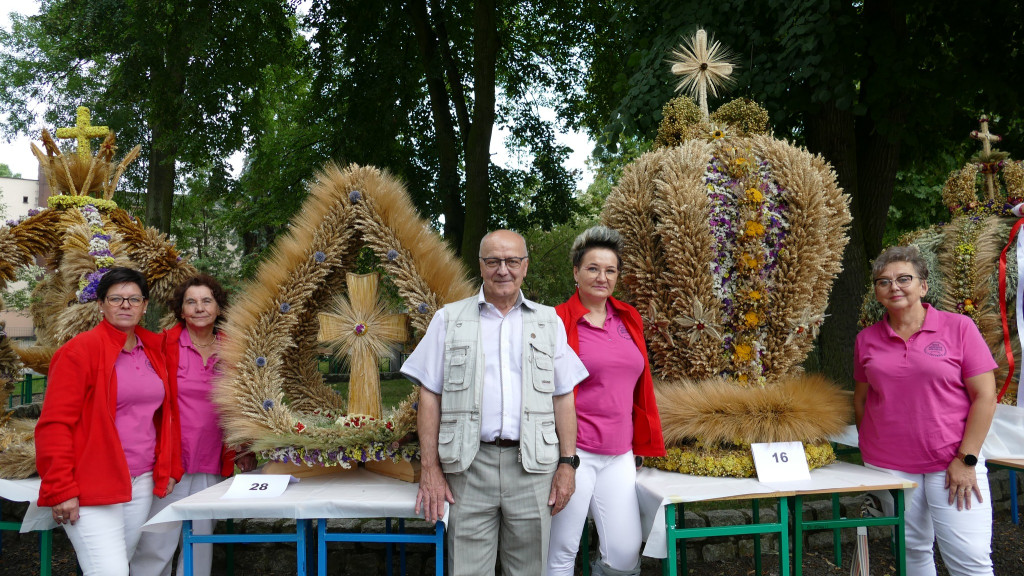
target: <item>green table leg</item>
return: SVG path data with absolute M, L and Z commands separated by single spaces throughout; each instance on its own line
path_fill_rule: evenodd
M 833 542 L 835 563 L 838 567 L 842 567 L 842 552 L 841 531 L 838 527 L 833 530 Z M 832 516 L 834 520 L 840 518 L 840 507 L 839 494 L 835 492 L 832 496 Z
M 662 564 L 662 572 L 663 576 L 676 576 L 677 566 L 676 542 L 672 536 L 672 532 L 676 527 L 676 507 L 672 503 L 665 507 L 667 550 L 667 555 Z
M 51 576 L 52 570 L 52 530 L 45 530 L 40 533 L 40 576 Z
M 801 576 L 802 572 L 803 524 L 803 497 L 797 494 L 793 499 L 794 528 L 793 543 L 793 572 L 794 576 Z M 786 556 L 788 556 L 788 551 L 786 551 Z M 779 554 L 782 555 L 781 549 Z
M 780 576 L 790 576 L 789 533 L 788 526 L 789 520 L 788 516 L 789 498 L 784 497 L 779 499 L 779 522 L 781 527 L 780 534 L 780 548 L 779 552 L 780 564 Z
M 762 572 L 762 556 L 761 535 L 759 534 L 754 534 L 754 551 L 755 571 L 757 576 L 761 576 Z M 756 498 L 752 500 L 753 524 L 760 524 L 759 506 L 759 502 Z
M 907 572 L 906 562 L 905 537 L 905 495 L 902 489 L 891 490 L 894 496 L 896 511 L 899 520 L 895 531 L 898 565 L 898 574 L 901 576 L 906 576 Z

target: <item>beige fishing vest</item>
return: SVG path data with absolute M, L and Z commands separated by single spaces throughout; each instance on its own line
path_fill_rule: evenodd
M 445 306 L 446 329 L 443 391 L 441 397 L 441 416 L 438 446 L 439 457 L 444 473 L 457 473 L 465 471 L 473 461 L 478 451 L 481 437 L 481 401 L 483 388 L 484 360 L 481 346 L 479 298 L 475 296 Z M 533 473 L 546 473 L 556 470 L 559 452 L 552 398 L 554 390 L 554 353 L 559 322 L 553 308 L 532 303 L 523 306 L 522 405 L 520 427 L 520 456 L 525 471 Z

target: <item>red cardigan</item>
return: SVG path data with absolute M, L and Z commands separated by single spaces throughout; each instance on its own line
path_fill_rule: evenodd
M 115 423 L 118 384 L 114 364 L 127 339 L 127 335 L 104 320 L 96 327 L 78 335 L 56 351 L 50 365 L 47 389 L 40 418 L 35 429 L 36 465 L 42 481 L 37 504 L 42 507 L 55 506 L 76 496 L 82 506 L 106 505 L 127 502 L 132 499 L 132 487 L 128 466 Z M 179 443 L 172 417 L 171 396 L 167 381 L 161 337 L 138 326 L 134 333 L 142 343 L 147 357 L 164 384 L 165 394 L 163 404 L 154 417 L 157 433 L 156 458 L 153 474 L 155 496 L 164 497 L 172 471 L 171 460 L 174 445 Z
M 608 301 L 619 316 L 642 355 L 644 360 L 644 369 L 635 387 L 632 416 L 634 433 L 633 442 L 633 451 L 635 455 L 652 457 L 666 455 L 659 414 L 654 393 L 653 384 L 646 346 L 643 335 L 643 322 L 638 312 L 630 305 L 609 296 Z M 578 322 L 588 311 L 581 302 L 577 291 L 569 300 L 555 308 L 565 327 L 569 345 L 579 354 Z
M 180 355 L 180 336 L 184 327 L 184 323 L 178 323 L 163 333 L 164 340 L 163 347 L 171 395 L 174 400 L 172 403 L 173 419 L 180 439 L 180 416 L 178 398 L 177 378 Z M 222 445 L 221 464 L 220 474 L 225 477 L 231 477 L 234 472 L 234 459 L 236 454 L 234 450 L 230 450 L 226 445 Z M 184 472 L 181 451 L 181 445 L 179 441 L 174 446 L 174 450 L 172 462 L 173 470 L 180 475 Z

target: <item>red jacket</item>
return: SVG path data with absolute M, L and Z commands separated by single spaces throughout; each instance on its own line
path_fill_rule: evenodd
M 177 378 L 180 355 L 180 336 L 184 327 L 184 323 L 178 323 L 163 333 L 164 342 L 163 347 L 171 395 L 174 400 L 172 404 L 173 418 L 179 439 L 180 437 L 180 416 L 178 398 Z M 235 451 L 229 449 L 226 445 L 222 445 L 221 466 L 221 476 L 230 477 L 234 472 L 234 459 L 236 455 Z M 174 451 L 172 461 L 172 470 L 180 475 L 184 472 L 181 451 L 181 445 L 179 441 L 174 446 Z
M 609 296 L 608 302 L 617 313 L 644 358 L 644 369 L 635 387 L 632 416 L 634 433 L 633 442 L 634 455 L 653 457 L 666 455 L 659 414 L 654 393 L 652 378 L 645 341 L 643 335 L 643 322 L 638 312 L 630 305 Z M 577 291 L 569 300 L 555 308 L 566 329 L 568 342 L 574 351 L 579 352 L 578 322 L 588 311 L 581 302 Z
M 40 418 L 35 429 L 36 465 L 42 481 L 37 505 L 49 507 L 77 497 L 81 506 L 105 505 L 128 502 L 133 496 L 128 466 L 115 423 L 117 400 L 117 381 L 114 364 L 127 339 L 127 335 L 104 320 L 97 327 L 78 335 L 56 351 L 50 365 L 47 390 Z M 164 497 L 172 471 L 171 460 L 174 445 L 179 443 L 172 420 L 171 395 L 168 386 L 160 336 L 138 326 L 134 333 L 142 343 L 147 357 L 164 384 L 165 394 L 163 404 L 154 417 L 157 433 L 156 460 L 153 472 L 155 496 Z

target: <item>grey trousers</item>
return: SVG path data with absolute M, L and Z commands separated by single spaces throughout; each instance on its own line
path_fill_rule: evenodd
M 542 574 L 547 554 L 551 520 L 551 510 L 547 503 L 554 473 L 532 474 L 526 472 L 517 458 L 519 448 L 481 444 L 478 455 L 465 473 L 446 475 L 455 502 L 450 509 L 446 538 L 449 553 L 446 560 L 448 576 L 480 576 L 494 573 L 497 555 L 500 550 L 502 571 L 505 576 L 536 576 Z

